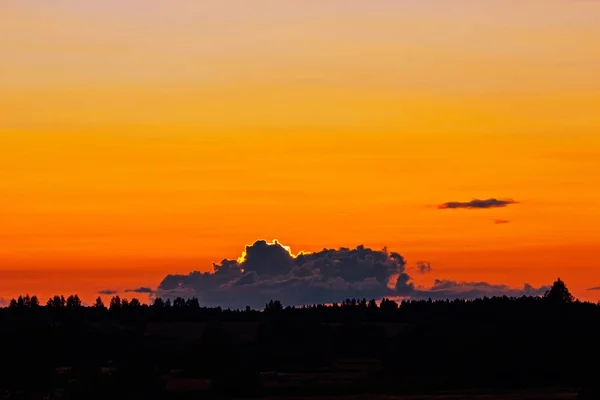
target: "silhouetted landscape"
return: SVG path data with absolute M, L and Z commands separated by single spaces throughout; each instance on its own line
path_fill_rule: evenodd
M 202 307 L 196 298 L 165 300 L 157 298 L 149 305 L 115 296 L 105 305 L 100 297 L 93 306 L 85 307 L 77 296 L 55 297 L 42 304 L 35 296 L 22 296 L 0 311 L 0 333 L 4 347 L 0 388 L 7 398 L 108 399 L 112 398 L 149 399 L 288 397 L 401 398 L 481 398 L 492 395 L 498 398 L 597 398 L 597 360 L 600 353 L 600 305 L 575 300 L 563 282 L 559 279 L 545 295 L 538 297 L 497 297 L 472 300 L 416 300 L 408 301 L 348 299 L 340 304 L 288 307 L 273 299 L 260 311 L 249 308 L 238 310 Z
M 299 0 L 0 0 L 0 396 L 2 400 L 600 400 L 600 184 L 600 131 L 600 1 Z

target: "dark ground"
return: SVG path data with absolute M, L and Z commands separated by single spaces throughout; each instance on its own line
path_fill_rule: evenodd
M 283 308 L 278 302 L 269 303 L 263 311 L 236 311 L 202 308 L 197 301 L 178 301 L 176 306 L 158 303 L 150 307 L 133 302 L 110 307 L 83 307 L 74 299 L 53 301 L 43 308 L 27 297 L 14 302 L 10 308 L 0 310 L 0 339 L 3 346 L 0 376 L 0 393 L 11 399 L 129 399 L 268 398 L 413 399 L 571 399 L 582 389 L 584 399 L 598 399 L 598 361 L 600 354 L 600 305 L 575 301 L 561 289 L 561 296 L 483 299 L 474 301 L 415 301 L 402 303 L 350 300 L 334 307 Z

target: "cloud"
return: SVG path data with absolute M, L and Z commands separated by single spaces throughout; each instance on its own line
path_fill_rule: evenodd
M 226 259 L 213 265 L 213 271 L 167 275 L 152 295 L 164 298 L 185 297 L 197 297 L 203 306 L 217 306 L 242 309 L 246 306 L 261 308 L 271 299 L 277 299 L 288 305 L 301 305 L 340 302 L 348 298 L 380 299 L 384 297 L 421 298 L 434 297 L 438 298 L 475 297 L 479 295 L 512 295 L 527 292 L 533 294 L 541 293 L 542 289 L 535 289 L 527 285 L 523 290 L 483 283 L 455 283 L 451 286 L 445 281 L 439 281 L 431 288 L 416 288 L 406 270 L 406 261 L 400 254 L 384 250 L 372 250 L 361 245 L 354 248 L 325 249 L 312 253 L 293 254 L 289 248 L 275 241 L 269 243 L 261 239 L 245 249 L 242 256 L 236 260 Z M 416 267 L 423 274 L 431 271 L 430 264 L 424 262 Z
M 0 298 L 0 308 L 7 307 L 9 305 L 9 301 L 3 298 Z
M 416 264 L 417 269 L 420 274 L 425 274 L 430 273 L 432 269 L 430 263 L 426 261 L 418 261 Z
M 132 289 L 126 289 L 125 292 L 131 292 L 143 294 L 150 294 L 154 293 L 154 290 L 148 287 L 138 287 L 140 288 Z
M 507 224 L 511 222 L 510 220 L 499 219 L 495 219 L 497 220 L 494 220 L 494 224 Z
M 360 246 L 353 248 L 325 249 L 312 253 L 291 254 L 290 249 L 275 241 L 270 243 L 260 240 L 247 247 L 241 258 L 237 260 L 225 260 L 213 265 L 213 272 L 200 273 L 196 271 L 186 275 L 169 275 L 164 278 L 155 294 L 157 296 L 197 296 L 203 305 L 221 306 L 237 308 L 246 306 L 261 307 L 271 299 L 277 299 L 287 304 L 295 305 L 338 302 L 353 297 L 381 298 L 387 296 L 410 294 L 414 289 L 410 278 L 405 272 L 405 259 L 397 253 L 373 250 Z
M 466 202 L 448 202 L 438 205 L 438 209 L 483 209 L 505 207 L 511 204 L 517 204 L 519 203 L 511 199 L 499 199 L 491 198 L 484 200 L 476 199 Z
M 600 286 L 596 286 L 598 287 L 593 287 L 586 289 L 589 291 L 600 291 Z
M 115 290 L 106 289 L 98 291 L 98 294 L 105 295 L 114 295 L 118 294 L 118 291 Z
M 524 284 L 523 288 L 512 288 L 506 285 L 500 284 L 492 284 L 485 282 L 460 282 L 449 280 L 435 280 L 434 285 L 430 288 L 417 290 L 413 294 L 412 298 L 455 299 L 472 299 L 485 297 L 504 296 L 514 297 L 529 296 L 540 296 L 550 289 L 549 285 L 536 288 L 528 284 Z

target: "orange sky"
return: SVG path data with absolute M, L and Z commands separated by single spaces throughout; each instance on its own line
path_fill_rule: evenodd
M 23 293 L 79 292 L 88 301 L 102 288 L 121 290 L 134 286 L 156 286 L 167 273 L 209 269 L 212 261 L 239 257 L 244 245 L 260 238 L 276 238 L 296 251 L 362 244 L 396 250 L 412 261 L 431 260 L 435 272 L 421 283 L 437 278 L 541 285 L 561 276 L 579 297 L 598 301 L 600 292 L 587 292 L 589 286 L 600 286 L 600 78 L 600 3 L 579 1 L 408 1 L 404 2 L 339 0 L 318 2 L 242 1 L 107 1 L 92 5 L 73 0 L 57 2 L 9 0 L 0 5 L 0 297 L 7 298 Z M 490 197 L 513 198 L 521 203 L 489 210 L 438 210 L 436 204 Z

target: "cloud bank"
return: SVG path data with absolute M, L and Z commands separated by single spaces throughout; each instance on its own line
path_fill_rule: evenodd
M 185 297 L 197 297 L 203 306 L 217 306 L 242 309 L 246 306 L 261 308 L 271 299 L 277 299 L 288 305 L 301 305 L 340 302 L 348 298 L 380 299 L 384 297 L 421 298 L 472 298 L 486 296 L 505 295 L 514 296 L 543 294 L 546 288 L 534 288 L 526 284 L 523 289 L 513 289 L 503 285 L 493 285 L 481 282 L 468 282 L 436 281 L 432 288 L 417 288 L 406 271 L 406 260 L 398 253 L 366 248 L 362 245 L 355 248 L 324 249 L 318 252 L 293 254 L 289 248 L 275 241 L 271 243 L 261 240 L 247 247 L 242 256 L 236 260 L 224 260 L 213 265 L 213 272 L 195 272 L 166 276 L 152 295 L 164 298 Z M 425 264 L 417 270 L 421 273 L 430 272 L 431 266 Z
M 512 204 L 517 204 L 519 203 L 511 199 L 499 199 L 491 198 L 483 200 L 476 199 L 466 202 L 459 202 L 455 201 L 443 203 L 438 205 L 438 209 L 484 209 L 505 207 Z
M 459 282 L 448 280 L 435 280 L 434 285 L 428 289 L 414 292 L 411 297 L 416 298 L 449 299 L 473 299 L 485 297 L 504 296 L 514 297 L 527 296 L 541 296 L 551 288 L 548 286 L 543 286 L 539 288 L 535 288 L 528 284 L 524 284 L 523 288 L 512 288 L 506 285 L 498 284 L 492 284 L 484 282 Z

